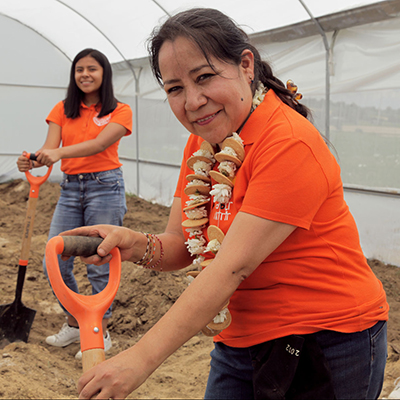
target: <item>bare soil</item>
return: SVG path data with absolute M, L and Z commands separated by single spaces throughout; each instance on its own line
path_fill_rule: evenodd
M 11 343 L 0 349 L 0 399 L 73 399 L 77 397 L 76 384 L 82 372 L 81 362 L 73 357 L 79 349 L 79 343 L 63 348 L 52 347 L 45 343 L 45 338 L 58 331 L 65 320 L 61 310 L 42 271 L 42 259 L 44 254 L 50 222 L 59 194 L 58 183 L 45 182 L 41 187 L 37 206 L 28 267 L 22 298 L 24 305 L 37 311 L 30 333 L 28 343 L 22 342 Z M 113 315 L 109 327 L 113 345 L 110 351 L 105 354 L 108 358 L 133 345 L 171 306 L 188 285 L 185 275 L 187 269 L 170 273 L 160 273 L 140 268 L 133 264 L 123 262 L 122 267 L 121 284 L 115 299 Z M 136 391 L 128 397 L 134 399 L 199 399 L 203 397 L 209 368 L 209 353 L 212 348 L 212 338 L 206 337 L 200 332 L 173 355 Z M 23 229 L 29 193 L 29 184 L 22 179 L 0 184 L 0 304 L 10 303 L 14 300 Z M 368 260 L 372 269 L 384 285 L 391 308 L 388 335 L 388 359 L 385 376 L 385 382 L 381 396 L 386 397 L 393 390 L 394 381 L 400 374 L 400 268 L 375 260 Z M 169 212 L 168 207 L 150 203 L 134 196 L 127 196 L 128 212 L 124 221 L 124 226 L 137 230 L 159 233 L 165 229 Z M 80 291 L 89 295 L 90 284 L 87 280 L 85 267 L 77 260 L 75 272 Z

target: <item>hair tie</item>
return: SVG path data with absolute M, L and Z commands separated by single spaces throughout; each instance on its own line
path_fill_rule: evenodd
M 298 88 L 297 85 L 295 85 L 293 81 L 289 79 L 286 83 L 286 86 L 288 90 L 292 93 L 294 99 L 297 100 L 297 101 L 302 99 L 303 97 L 304 96 L 300 93 L 297 93 Z

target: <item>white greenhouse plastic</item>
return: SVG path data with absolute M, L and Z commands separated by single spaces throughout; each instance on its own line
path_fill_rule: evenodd
M 175 188 L 183 150 L 188 134 L 179 124 L 170 111 L 163 92 L 152 77 L 147 57 L 146 42 L 153 28 L 169 15 L 194 6 L 217 8 L 234 18 L 250 36 L 264 58 L 268 60 L 281 80 L 293 79 L 304 97 L 304 103 L 312 109 L 316 126 L 334 145 L 342 171 L 346 199 L 359 227 L 362 245 L 366 256 L 400 266 L 400 109 L 400 0 L 377 1 L 349 0 L 249 0 L 242 2 L 227 0 L 188 1 L 172 0 L 19 0 L 0 0 L 0 139 L 0 182 L 24 177 L 16 168 L 16 158 L 23 150 L 34 152 L 43 144 L 47 130 L 45 119 L 54 104 L 65 97 L 71 61 L 82 48 L 92 47 L 104 52 L 113 64 L 115 89 L 118 99 L 129 104 L 134 112 L 134 130 L 131 136 L 122 139 L 120 150 L 127 190 L 148 200 L 170 205 Z M 56 165 L 51 176 L 52 181 L 60 180 L 61 174 Z

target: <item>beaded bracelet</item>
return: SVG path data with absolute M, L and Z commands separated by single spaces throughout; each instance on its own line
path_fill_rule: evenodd
M 152 234 L 142 232 L 147 238 L 148 241 L 146 250 L 141 260 L 135 263 L 136 264 L 141 266 L 145 266 L 149 264 L 154 256 L 155 250 L 155 241 Z
M 153 269 L 157 267 L 161 262 L 164 255 L 164 251 L 163 247 L 162 242 L 157 235 L 146 233 L 141 232 L 147 237 L 148 241 L 146 251 L 141 260 L 135 263 L 136 264 L 142 266 L 147 269 Z M 160 243 L 160 255 L 158 261 L 154 265 L 150 265 L 154 258 L 156 251 L 156 244 L 155 239 Z M 162 268 L 159 269 L 162 271 Z
M 153 236 L 158 240 L 158 241 L 160 244 L 160 256 L 157 262 L 156 263 L 152 268 L 156 268 L 161 262 L 164 255 L 164 251 L 163 247 L 162 242 L 158 236 L 156 235 Z M 160 271 L 162 271 L 162 267 L 160 267 Z
M 146 250 L 141 260 L 135 263 L 138 265 L 143 265 L 144 260 L 146 259 L 149 253 L 150 241 L 151 243 L 150 235 L 146 233 L 142 232 L 147 238 L 147 245 Z
M 152 253 L 155 252 L 155 242 L 151 234 L 146 233 L 146 234 L 150 241 L 149 246 L 145 259 L 139 264 L 143 266 L 144 266 L 148 265 L 152 258 Z
M 153 247 L 150 259 L 149 260 L 145 265 L 145 268 L 153 268 L 148 266 L 152 263 L 151 262 L 153 261 L 156 250 L 155 235 L 150 234 L 150 235 L 152 239 Z

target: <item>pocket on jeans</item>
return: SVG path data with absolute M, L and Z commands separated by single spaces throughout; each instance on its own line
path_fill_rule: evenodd
M 65 178 L 60 182 L 60 185 L 61 189 L 65 189 L 68 182 L 68 180 L 69 179 Z
M 259 350 L 257 355 L 253 360 L 253 366 L 254 370 L 253 377 L 254 399 L 258 399 L 283 400 L 292 383 L 297 369 L 304 340 L 301 336 L 292 335 L 280 338 L 266 342 L 259 346 Z
M 96 177 L 96 181 L 101 185 L 109 186 L 118 185 L 119 185 L 122 178 L 123 177 L 119 177 L 113 174 L 104 174 L 106 175 L 101 175 Z
M 371 348 L 372 360 L 375 360 L 377 355 L 384 352 L 385 354 L 385 360 L 388 356 L 387 347 L 387 321 L 380 321 L 370 329 L 370 338 Z
M 375 341 L 379 340 L 380 335 L 384 334 L 386 325 L 388 323 L 385 321 L 379 321 L 379 322 L 374 325 L 374 326 L 370 328 L 371 341 Z

